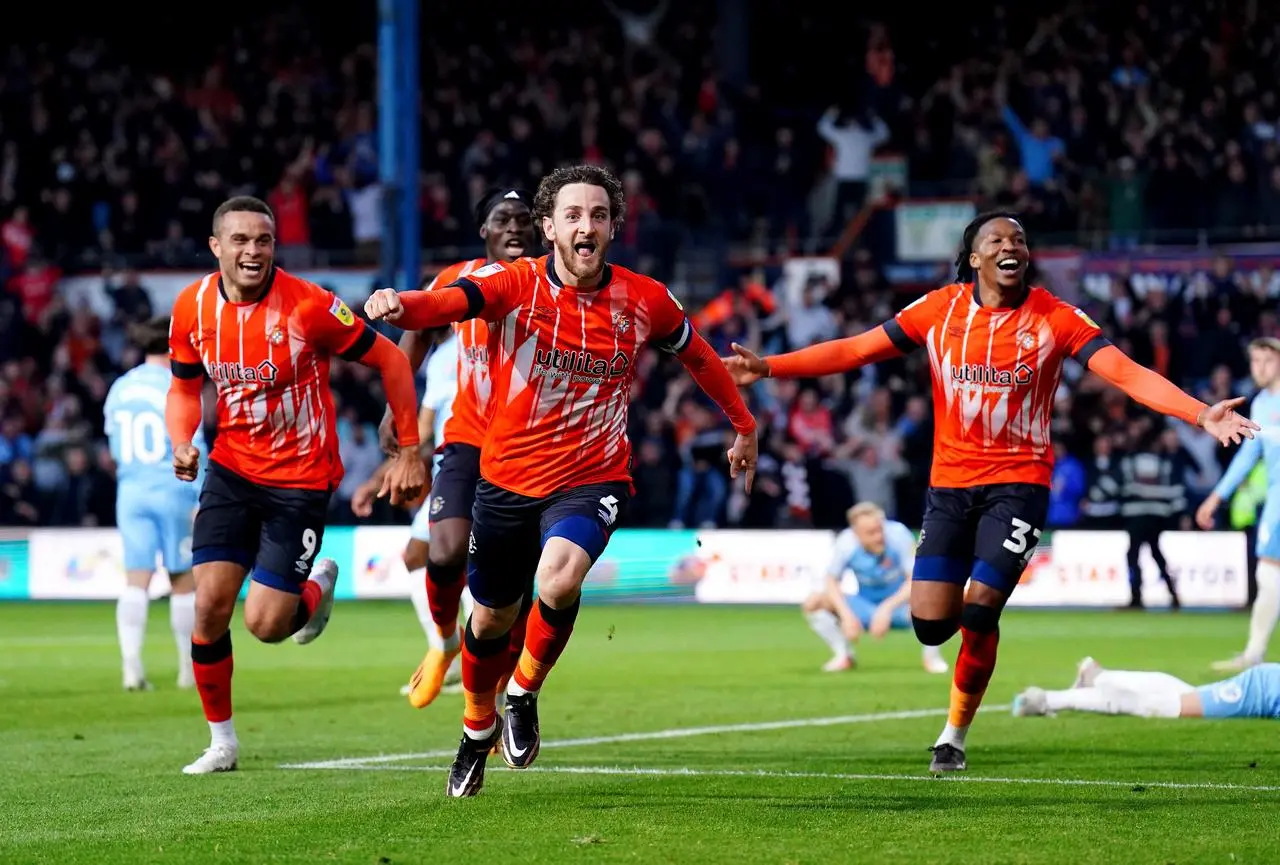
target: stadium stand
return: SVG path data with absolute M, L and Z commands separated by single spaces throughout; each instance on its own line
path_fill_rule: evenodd
M 1106 265 L 1052 284 L 1082 302 L 1125 349 L 1180 383 L 1219 399 L 1247 376 L 1243 342 L 1254 335 L 1276 335 L 1280 279 L 1265 255 L 1242 253 L 1239 243 L 1275 240 L 1280 229 L 1280 108 L 1276 92 L 1280 39 L 1275 7 L 1073 4 L 1070 13 L 999 3 L 979 22 L 942 8 L 929 23 L 884 17 L 838 33 L 774 0 L 751 5 L 750 68 L 710 40 L 706 4 L 671 4 L 649 18 L 617 3 L 563 11 L 523 8 L 492 27 L 489 10 L 458 2 L 432 3 L 438 17 L 423 29 L 423 245 L 434 263 L 474 253 L 471 206 L 491 182 L 533 183 L 543 170 L 565 160 L 607 161 L 626 180 L 631 215 L 617 246 L 618 258 L 663 278 L 703 308 L 699 321 L 718 351 L 734 339 L 775 350 L 860 331 L 892 314 L 929 280 L 900 278 L 891 241 L 894 201 L 959 197 L 1024 213 L 1035 245 L 1098 252 Z M 129 50 L 141 38 L 90 17 L 62 35 L 11 48 L 0 65 L 0 505 L 0 525 L 111 525 L 113 472 L 102 438 L 102 400 L 113 377 L 133 363 L 123 328 L 156 311 L 147 276 L 163 268 L 208 268 L 207 219 L 220 199 L 242 191 L 264 196 L 278 213 L 281 263 L 292 268 L 375 263 L 384 221 L 377 178 L 375 50 L 351 34 L 372 33 L 372 20 L 324 22 L 300 4 L 247 28 L 209 29 L 210 51 L 161 45 Z M 750 500 L 724 482 L 720 417 L 695 400 L 678 365 L 652 356 L 637 389 L 632 433 L 639 467 L 632 525 L 835 526 L 853 499 L 872 499 L 911 525 L 920 515 L 932 433 L 920 358 L 829 381 L 758 385 L 751 400 L 765 423 L 758 488 Z M 1104 452 L 1137 448 L 1151 422 L 1077 368 L 1062 389 L 1054 428 L 1062 443 L 1059 525 L 1085 520 L 1078 503 Z M 355 483 L 377 459 L 374 429 L 384 402 L 367 369 L 337 363 L 344 460 Z M 1193 429 L 1177 428 L 1193 509 L 1230 457 Z M 792 292 L 781 264 L 788 254 L 827 252 L 840 251 L 839 279 L 814 275 Z M 100 277 L 112 309 L 99 315 L 61 290 L 67 276 Z M 1133 266 L 1155 244 L 1196 244 L 1162 269 Z M 878 177 L 875 151 L 906 157 L 904 174 Z M 780 54 L 769 40 L 804 40 L 812 50 Z M 345 485 L 332 518 L 351 520 Z M 573 35 L 562 41 L 557 16 L 572 15 Z M 707 58 L 701 66 L 675 63 L 671 56 Z

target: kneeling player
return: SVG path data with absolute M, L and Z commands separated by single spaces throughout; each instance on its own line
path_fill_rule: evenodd
M 172 376 L 165 415 L 174 451 L 174 472 L 180 480 L 195 480 L 201 455 L 192 442 L 201 420 L 201 384 L 206 373 L 218 387 L 218 429 L 192 529 L 197 612 L 192 638 L 193 671 L 211 734 L 211 746 L 183 772 L 197 774 L 234 770 L 238 760 L 238 741 L 232 721 L 231 683 L 233 666 L 230 624 L 245 577 L 253 577 L 243 609 L 246 628 L 260 641 L 275 643 L 292 635 L 297 643 L 309 643 L 325 629 L 332 609 L 337 566 L 331 559 L 314 560 L 321 546 L 330 499 L 343 474 L 328 370 L 333 354 L 379 368 L 388 399 L 400 420 L 400 457 L 384 482 L 393 504 L 418 496 L 426 480 L 415 423 L 416 391 L 407 359 L 394 345 L 358 319 L 334 294 L 274 267 L 275 219 L 265 202 L 242 196 L 221 204 L 214 216 L 210 245 L 220 269 L 185 288 L 175 302 L 169 340 Z
M 1080 662 L 1072 688 L 1055 692 L 1032 686 L 1016 697 L 1012 709 L 1014 716 L 1052 715 L 1061 710 L 1160 718 L 1255 718 L 1280 719 L 1280 664 L 1268 663 L 1254 666 L 1228 679 L 1197 687 L 1164 672 L 1107 670 L 1090 657 Z
M 884 512 L 874 503 L 865 502 L 851 508 L 847 514 L 849 525 L 837 538 L 832 558 L 823 579 L 823 587 L 805 599 L 802 609 L 810 626 L 833 651 L 833 658 L 822 668 L 829 673 L 851 669 L 856 663 L 853 645 L 865 631 L 879 640 L 891 629 L 911 628 L 909 605 L 911 571 L 914 560 L 915 537 L 901 522 L 885 520 Z M 944 673 L 949 669 L 937 646 L 924 646 L 923 666 L 930 673 Z M 846 572 L 853 572 L 859 589 L 856 594 L 847 595 L 842 591 L 841 580 Z

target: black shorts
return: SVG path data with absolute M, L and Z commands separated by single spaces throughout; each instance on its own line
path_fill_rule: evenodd
M 1023 483 L 1007 483 L 964 488 L 929 487 L 912 579 L 950 582 L 961 586 L 970 578 L 1008 594 L 1016 587 L 1037 545 L 1047 517 L 1049 494 L 1048 486 Z
M 299 593 L 322 542 L 331 495 L 329 491 L 280 488 L 258 484 L 216 463 L 210 462 L 206 471 L 193 528 L 193 561 L 195 565 L 213 562 L 233 562 L 251 570 L 254 581 L 282 591 Z
M 477 484 L 480 478 L 480 448 L 468 444 L 448 443 L 442 448 L 440 465 L 432 484 L 431 494 L 427 503 L 430 523 L 459 518 L 470 520 L 475 499 Z
M 534 498 L 507 491 L 481 479 L 477 485 L 469 543 L 468 586 L 476 603 L 491 608 L 507 607 L 521 600 L 533 582 L 542 547 L 549 537 L 562 537 L 585 549 L 593 564 L 603 552 L 629 501 L 631 488 L 626 482 L 591 484 L 563 490 L 545 498 Z

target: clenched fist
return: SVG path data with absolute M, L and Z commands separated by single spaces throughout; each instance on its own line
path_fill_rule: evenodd
M 194 483 L 198 474 L 200 462 L 200 452 L 191 443 L 174 446 L 174 459 L 173 464 L 176 477 L 181 480 Z
M 364 308 L 367 318 L 372 321 L 383 320 L 394 322 L 404 314 L 404 308 L 396 289 L 386 288 L 375 291 L 365 303 Z

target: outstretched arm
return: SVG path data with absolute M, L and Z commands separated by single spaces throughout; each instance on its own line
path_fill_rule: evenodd
M 782 355 L 765 358 L 771 376 L 780 378 L 817 377 L 854 370 L 862 366 L 904 355 L 900 341 L 894 340 L 891 328 L 901 329 L 894 320 L 883 325 L 852 337 L 825 342 Z
M 1180 419 L 1195 426 L 1202 426 L 1203 414 L 1210 406 L 1186 393 L 1159 374 L 1135 362 L 1114 346 L 1106 345 L 1091 356 L 1088 362 L 1088 368 L 1138 402 L 1162 414 Z
M 1209 406 L 1182 391 L 1159 374 L 1136 363 L 1110 344 L 1097 349 L 1088 360 L 1088 368 L 1142 404 L 1156 411 L 1203 428 L 1224 445 L 1252 438 L 1259 425 L 1237 413 L 1235 409 L 1244 402 L 1244 398 L 1229 399 Z
M 460 280 L 458 284 L 430 291 L 421 290 L 397 292 L 393 289 L 383 289 L 376 292 L 366 301 L 365 312 L 371 320 L 384 319 L 403 329 L 413 331 L 444 326 L 456 322 L 476 317 L 485 306 L 485 298 L 479 287 L 469 280 Z
M 537 276 L 527 265 L 502 262 L 484 266 L 441 288 L 399 293 L 392 289 L 382 289 L 374 293 L 365 304 L 365 312 L 371 320 L 384 319 L 402 328 L 416 330 L 439 327 L 473 318 L 496 320 L 506 315 L 517 304 L 528 278 Z
M 736 356 L 721 359 L 736 385 L 745 386 L 766 377 L 789 378 L 818 377 L 849 371 L 865 365 L 901 356 L 917 347 L 895 319 L 881 326 L 853 337 L 825 342 L 782 355 L 762 358 L 735 343 L 731 346 Z

